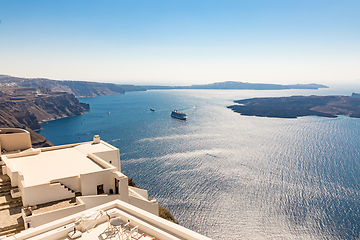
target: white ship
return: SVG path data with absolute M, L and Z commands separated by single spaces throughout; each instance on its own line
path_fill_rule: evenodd
M 174 110 L 173 112 L 172 110 L 171 117 L 176 118 L 182 120 L 186 120 L 187 116 L 185 113 L 179 112 L 176 110 Z

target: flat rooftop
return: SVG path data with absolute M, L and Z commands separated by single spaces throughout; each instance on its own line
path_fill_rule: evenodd
M 60 219 L 42 225 L 35 228 L 29 229 L 15 235 L 11 239 L 25 240 L 46 239 L 54 239 L 63 240 L 71 239 L 66 235 L 73 232 L 74 226 L 80 231 L 82 231 L 82 236 L 78 239 L 91 239 L 124 240 L 129 238 L 122 238 L 121 230 L 118 235 L 109 234 L 109 220 L 108 215 L 113 219 L 117 218 L 121 219 L 124 223 L 129 223 L 131 228 L 138 227 L 138 230 L 132 233 L 138 237 L 144 234 L 142 240 L 153 240 L 152 236 L 157 240 L 165 239 L 170 240 L 211 240 L 209 238 L 176 224 L 124 202 L 120 200 L 115 200 Z
M 40 154 L 29 156 L 14 158 L 9 159 L 13 167 L 13 169 L 22 173 L 26 186 L 32 186 L 45 183 L 49 183 L 51 180 L 75 176 L 82 174 L 94 172 L 104 169 L 86 156 L 88 153 L 92 153 L 108 151 L 112 151 L 115 150 L 102 142 L 97 144 L 86 143 L 73 147 L 66 148 L 41 152 Z

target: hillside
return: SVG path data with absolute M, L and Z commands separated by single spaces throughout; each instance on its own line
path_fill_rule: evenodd
M 4 75 L 0 75 L 0 127 L 13 127 L 26 129 L 30 131 L 33 147 L 49 146 L 53 144 L 45 139 L 46 138 L 38 134 L 34 131 L 40 129 L 40 123 L 42 122 L 80 114 L 89 109 L 89 104 L 80 103 L 76 97 L 93 97 L 114 94 L 121 94 L 132 91 L 147 91 L 144 88 L 132 85 L 121 85 L 109 83 L 103 83 L 79 81 L 62 81 L 39 78 L 21 78 Z
M 78 101 L 73 94 L 71 94 L 64 92 L 53 92 L 47 88 L 37 87 L 6 87 L 2 86 L 0 93 L 0 127 L 23 128 L 31 132 L 32 144 L 36 147 L 53 145 L 45 139 L 46 138 L 38 134 L 34 131 L 40 129 L 40 122 L 57 119 L 70 116 L 80 115 L 89 109 L 89 105 Z
M 6 75 L 0 75 L 0 86 L 23 87 L 42 87 L 47 88 L 55 92 L 65 92 L 73 94 L 77 97 L 93 97 L 105 95 L 116 94 L 124 94 L 125 92 L 136 91 L 145 91 L 147 90 L 139 86 L 129 85 L 121 85 L 110 83 L 87 82 L 85 81 L 63 81 L 55 80 L 40 78 L 22 78 L 14 77 Z

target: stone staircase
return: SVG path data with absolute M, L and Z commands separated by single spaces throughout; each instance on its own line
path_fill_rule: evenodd
M 75 191 L 61 183 L 60 184 L 61 186 L 67 190 L 72 193 L 75 193 Z
M 53 181 L 55 182 L 51 182 L 50 185 L 50 186 L 54 187 L 58 187 L 59 189 L 59 190 L 63 191 L 65 190 L 74 196 L 71 197 L 75 196 L 76 193 L 74 193 L 76 192 L 62 183 L 57 181 Z M 61 190 L 62 189 L 64 190 Z
M 8 226 L 3 228 L 1 228 L 0 234 L 0 238 L 2 236 L 10 236 L 18 233 L 24 230 L 25 230 L 24 223 L 18 223 L 20 224 Z
M 11 183 L 10 179 L 7 175 L 3 175 L 0 166 L 0 236 L 7 236 L 15 234 L 25 229 L 23 219 L 21 215 L 22 203 L 22 198 L 12 198 L 10 192 L 10 191 L 15 188 L 11 187 Z
M 0 179 L 0 195 L 6 194 L 11 192 L 9 191 L 14 188 L 11 185 L 10 179 L 6 176 L 3 175 L 1 176 L 5 176 Z

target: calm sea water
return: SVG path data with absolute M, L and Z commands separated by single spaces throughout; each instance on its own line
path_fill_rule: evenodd
M 80 116 L 66 118 L 42 124 L 41 134 L 57 145 L 92 140 L 93 135 L 97 134 L 104 140 L 120 149 L 122 164 L 122 172 L 133 178 L 139 186 L 149 191 L 149 197 L 157 199 L 160 204 L 170 209 L 180 224 L 214 239 L 355 239 L 360 234 L 360 119 L 341 117 L 335 119 L 315 117 L 304 117 L 296 119 L 283 119 L 242 116 L 226 108 L 234 100 L 252 97 L 271 96 L 287 96 L 301 94 L 334 94 L 331 89 L 319 90 L 253 91 L 229 90 L 176 90 L 137 92 L 93 98 L 83 98 L 79 100 L 90 104 L 92 110 Z M 171 118 L 170 114 L 174 108 L 188 113 L 188 121 L 182 121 Z M 335 92 L 348 95 L 352 92 Z M 157 111 L 151 112 L 150 107 L 154 107 Z

